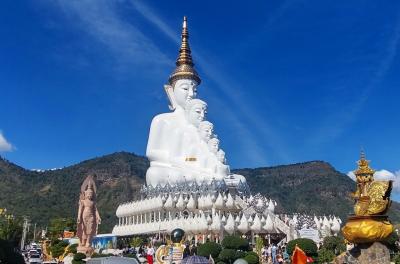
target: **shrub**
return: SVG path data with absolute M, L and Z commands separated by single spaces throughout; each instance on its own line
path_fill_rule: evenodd
M 226 236 L 222 241 L 222 243 L 221 243 L 224 248 L 237 250 L 241 250 L 245 251 L 249 250 L 249 244 L 247 240 L 238 236 Z
M 329 237 L 325 237 L 323 241 L 323 245 L 322 248 L 329 250 L 337 255 L 345 251 L 346 251 L 346 246 L 343 238 L 342 237 L 332 236 L 327 236 Z
M 238 251 L 235 252 L 235 257 L 234 258 L 235 260 L 240 258 L 244 258 L 246 254 L 246 252 L 238 250 Z
M 96 253 L 96 252 L 92 254 L 91 258 L 98 258 L 105 257 L 114 256 L 113 254 L 109 253 L 110 254 L 106 254 Z
M 222 249 L 220 244 L 213 242 L 207 242 L 199 246 L 198 247 L 197 251 L 198 255 L 203 256 L 208 258 L 210 255 L 214 258 L 217 258 L 221 251 Z
M 74 255 L 73 260 L 80 261 L 86 258 L 86 255 L 83 253 L 78 253 Z
M 289 242 L 287 246 L 287 251 L 290 256 L 293 253 L 296 243 L 299 248 L 301 248 L 306 254 L 306 255 L 314 257 L 317 256 L 317 246 L 313 240 L 305 238 L 299 238 Z
M 328 263 L 332 262 L 336 255 L 335 254 L 333 251 L 326 248 L 322 248 L 322 249 L 318 251 L 318 258 L 317 256 L 318 263 Z
M 0 240 L 0 263 L 20 264 L 24 264 L 25 263 L 24 259 L 21 254 L 17 253 L 14 249 L 13 244 L 12 242 L 1 239 Z
M 392 261 L 393 262 L 396 264 L 400 264 L 400 254 L 397 254 L 393 256 Z
M 68 242 L 56 239 L 53 239 L 49 248 L 51 253 L 53 257 L 57 257 L 56 258 L 60 256 L 65 252 L 65 248 L 69 245 Z
M 256 239 L 256 246 L 255 244 L 256 253 L 260 256 L 261 256 L 262 250 L 262 249 L 264 246 L 263 240 L 262 238 L 258 236 Z
M 218 257 L 219 260 L 224 262 L 227 263 L 232 263 L 235 259 L 236 251 L 234 249 L 230 249 L 224 248 L 220 253 Z
M 398 252 L 398 249 L 396 245 L 396 241 L 400 240 L 399 239 L 399 237 L 396 232 L 392 232 L 391 235 L 386 238 L 381 242 L 384 244 L 388 247 L 391 251 Z
M 131 247 L 135 247 L 136 248 L 143 244 L 143 239 L 140 237 L 133 237 L 130 241 L 130 243 L 129 243 Z
M 244 258 L 248 263 L 249 264 L 258 264 L 259 262 L 259 255 L 258 257 L 257 253 L 250 251 L 251 252 L 247 252 Z
M 76 254 L 77 252 L 77 248 L 78 244 L 71 244 L 68 249 L 68 253 L 71 253 Z

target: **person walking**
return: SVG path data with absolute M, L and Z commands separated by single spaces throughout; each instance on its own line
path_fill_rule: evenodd
M 267 263 L 270 263 L 270 259 L 272 262 L 272 246 L 270 245 L 268 245 L 267 252 Z
M 272 263 L 275 264 L 276 264 L 276 260 L 277 248 L 275 244 L 272 244 L 271 253 L 272 259 Z
M 197 255 L 197 248 L 195 244 L 193 244 L 190 250 L 190 254 L 191 256 L 196 255 Z
M 154 249 L 150 243 L 149 246 L 148 245 L 146 253 L 147 263 L 149 264 L 153 264 L 153 256 L 155 252 Z
M 186 244 L 184 249 L 183 252 L 183 258 L 185 258 L 191 255 L 190 254 L 189 244 Z

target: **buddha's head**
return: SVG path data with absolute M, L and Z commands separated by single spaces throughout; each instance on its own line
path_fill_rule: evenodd
M 195 80 L 187 79 L 178 79 L 173 85 L 173 91 L 174 97 L 176 104 L 183 108 L 185 108 L 187 102 L 195 98 L 196 98 L 197 92 L 197 83 Z
M 226 163 L 225 152 L 221 149 L 219 149 L 217 153 L 217 157 L 220 162 L 224 164 Z
M 201 121 L 199 125 L 199 132 L 200 136 L 203 141 L 208 142 L 213 134 L 213 125 L 211 122 L 207 121 Z
M 203 101 L 199 99 L 192 99 L 186 103 L 185 110 L 186 114 L 186 118 L 188 122 L 196 127 L 199 127 L 199 124 L 204 120 L 207 113 L 207 104 Z
M 213 154 L 217 154 L 217 153 L 219 149 L 219 139 L 215 137 L 211 138 L 208 142 L 208 145 L 210 152 L 215 153 Z

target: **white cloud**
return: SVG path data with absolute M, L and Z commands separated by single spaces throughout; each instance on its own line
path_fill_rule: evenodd
M 8 142 L 4 135 L 3 134 L 1 130 L 0 132 L 0 152 L 8 152 L 13 150 L 14 148 L 12 144 Z
M 356 179 L 355 175 L 353 171 L 349 171 L 347 174 L 347 176 L 348 176 L 353 180 L 355 181 Z
M 71 22 L 75 23 L 82 30 L 104 46 L 114 57 L 120 65 L 125 65 L 134 63 L 141 65 L 144 63 L 155 65 L 169 65 L 174 63 L 156 46 L 156 44 L 150 39 L 137 27 L 123 18 L 119 11 L 120 5 L 123 4 L 119 1 L 98 0 L 94 1 L 86 0 L 71 0 L 65 1 L 59 0 L 57 3 L 61 10 L 67 15 Z
M 388 171 L 388 170 L 383 169 L 375 172 L 374 177 L 375 180 L 392 180 L 393 182 L 393 192 L 398 193 L 400 193 L 400 170 L 393 172 Z M 355 181 L 355 175 L 353 171 L 351 171 L 346 174 L 351 178 L 351 179 Z

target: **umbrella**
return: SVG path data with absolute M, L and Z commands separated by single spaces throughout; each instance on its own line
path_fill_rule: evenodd
M 182 264 L 208 264 L 209 262 L 208 258 L 201 256 L 193 255 L 195 256 L 189 256 L 183 259 L 181 263 Z

